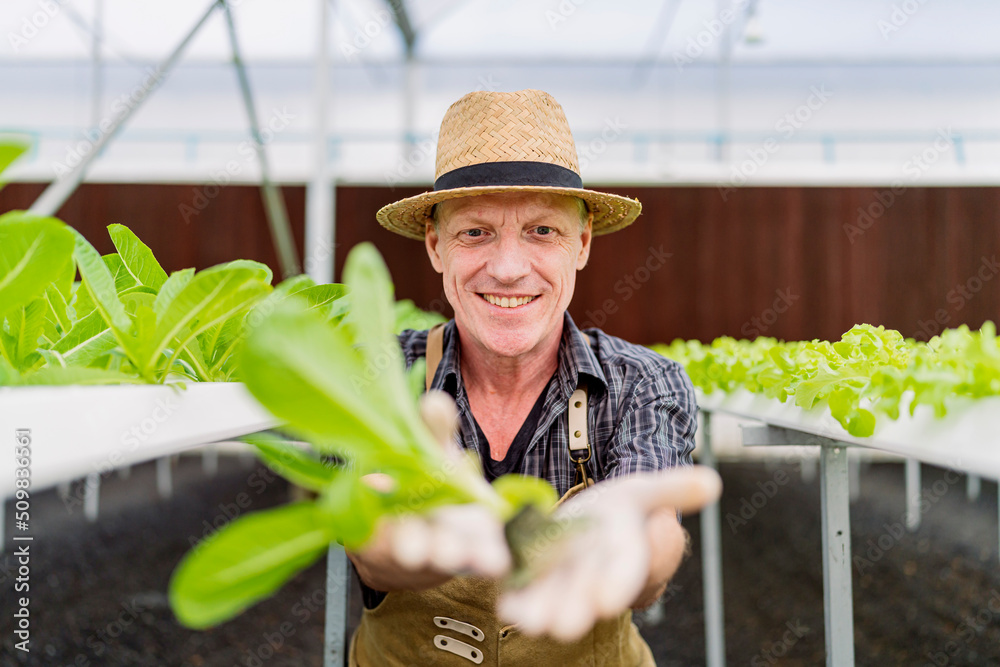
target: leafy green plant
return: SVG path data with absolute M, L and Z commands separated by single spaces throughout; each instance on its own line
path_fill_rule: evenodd
M 697 341 L 676 340 L 668 346 L 659 344 L 652 349 L 681 363 L 696 386 L 708 393 L 718 390 L 729 392 L 741 388 L 786 402 L 791 397 L 796 405 L 806 409 L 824 405 L 851 436 L 866 437 L 874 433 L 878 417 L 898 419 L 900 402 L 908 392 L 913 396 L 908 405 L 911 415 L 920 404 L 931 406 L 939 418 L 947 413 L 947 400 L 957 397 L 981 398 L 1000 394 L 1000 346 L 993 323 L 987 321 L 979 331 L 970 331 L 966 325 L 944 331 L 926 343 L 904 338 L 899 332 L 866 324 L 856 325 L 837 341 L 781 342 L 770 337 L 750 341 L 721 337 L 706 346 Z
M 368 541 L 379 518 L 413 512 L 425 513 L 444 504 L 480 503 L 506 521 L 527 506 L 552 506 L 556 492 L 543 480 L 518 476 L 501 477 L 492 487 L 485 482 L 475 458 L 449 459 L 419 415 L 417 397 L 423 385 L 423 364 L 416 364 L 407 376 L 394 332 L 397 322 L 388 272 L 374 247 L 364 243 L 351 251 L 344 272 L 351 303 L 350 317 L 335 324 L 294 296 L 286 301 L 249 334 L 239 354 L 239 375 L 253 395 L 286 425 L 288 431 L 314 447 L 305 451 L 276 437 L 255 436 L 246 439 L 258 447 L 264 460 L 287 478 L 318 493 L 316 500 L 240 517 L 198 545 L 178 565 L 170 584 L 170 604 L 181 623 L 200 629 L 226 620 L 274 591 L 298 571 L 315 561 L 333 540 L 355 549 Z M 362 481 L 362 476 L 377 471 L 392 479 L 391 489 L 377 490 Z M 331 466 L 328 456 L 340 463 Z

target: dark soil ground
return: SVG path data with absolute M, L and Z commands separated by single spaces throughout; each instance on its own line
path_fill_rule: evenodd
M 30 577 L 31 653 L 14 650 L 13 628 L 15 563 L 10 553 L 10 510 L 8 506 L 7 554 L 0 558 L 0 664 L 56 667 L 106 665 L 256 667 L 321 666 L 326 568 L 319 562 L 272 597 L 232 621 L 210 631 L 192 632 L 177 625 L 164 596 L 171 572 L 190 544 L 227 515 L 261 509 L 286 501 L 287 485 L 237 458 L 222 458 L 218 477 L 203 478 L 197 458 L 183 458 L 176 469 L 173 500 L 157 500 L 152 465 L 136 467 L 129 478 L 107 477 L 102 486 L 102 514 L 97 524 L 85 524 L 79 504 L 68 509 L 54 490 L 33 497 Z M 924 467 L 925 509 L 919 531 L 901 534 L 896 526 L 903 512 L 903 473 L 900 465 L 878 464 L 862 471 L 860 497 L 852 506 L 856 656 L 858 665 L 1000 665 L 1000 579 L 996 485 L 984 482 L 982 496 L 972 504 L 965 500 L 965 479 Z M 802 484 L 796 465 L 722 464 L 726 489 L 722 509 L 727 657 L 730 665 L 824 665 L 823 603 L 818 481 Z M 663 605 L 636 617 L 661 666 L 705 664 L 699 518 L 689 516 L 684 523 L 692 535 L 694 552 L 672 584 Z M 744 524 L 726 519 L 739 516 L 744 499 L 761 504 L 760 483 L 775 493 Z

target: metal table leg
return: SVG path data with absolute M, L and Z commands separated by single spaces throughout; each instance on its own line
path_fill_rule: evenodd
M 920 510 L 921 480 L 921 464 L 919 460 L 907 458 L 905 464 L 906 524 L 906 528 L 911 532 L 916 531 L 919 527 L 921 519 Z
M 343 548 L 337 544 L 331 544 L 328 551 L 327 566 L 326 597 L 325 630 L 324 667 L 343 667 L 346 663 L 346 652 L 347 584 L 347 558 Z
M 821 500 L 826 653 L 828 667 L 854 666 L 854 646 L 850 527 L 849 477 L 846 446 L 822 446 L 821 451 Z
M 703 509 L 700 514 L 702 543 L 703 590 L 705 613 L 706 663 L 707 667 L 723 667 L 725 663 L 725 646 L 720 521 L 720 506 L 718 501 Z M 711 442 L 711 413 L 703 412 L 702 443 L 699 463 L 714 468 L 716 464 Z
M 967 476 L 967 498 L 970 502 L 974 502 L 979 498 L 981 491 L 981 481 L 980 477 L 971 474 Z
M 95 472 L 87 475 L 85 479 L 84 496 L 84 515 L 87 522 L 92 523 L 97 521 L 99 509 L 99 499 L 101 480 L 101 475 Z
M 159 497 L 164 500 L 169 500 L 172 496 L 172 463 L 170 455 L 157 459 L 156 464 L 156 484 Z

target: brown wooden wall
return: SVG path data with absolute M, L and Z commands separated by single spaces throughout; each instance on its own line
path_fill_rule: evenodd
M 580 275 L 571 311 L 578 324 L 591 323 L 635 342 L 649 343 L 681 337 L 708 340 L 720 335 L 747 337 L 770 335 L 786 339 L 837 338 L 855 322 L 881 324 L 924 339 L 941 327 L 1000 319 L 1000 188 L 951 187 L 931 188 L 790 187 L 742 188 L 723 195 L 714 187 L 616 187 L 613 191 L 641 199 L 645 212 L 633 226 L 595 241 L 590 264 Z M 113 250 L 103 226 L 116 221 L 130 226 L 153 250 L 168 271 L 190 266 L 201 268 L 239 257 L 261 260 L 278 269 L 257 187 L 231 185 L 216 192 L 195 216 L 190 211 L 204 185 L 87 184 L 60 210 L 60 217 L 80 230 L 104 253 Z M 373 241 L 387 258 L 399 296 L 448 313 L 439 276 L 432 271 L 421 244 L 383 231 L 374 220 L 380 206 L 423 189 L 343 186 L 338 189 L 336 266 L 340 268 L 350 247 L 363 240 Z M 12 184 L 0 192 L 0 211 L 28 206 L 44 187 L 38 184 Z M 304 187 L 283 188 L 299 250 L 303 243 Z

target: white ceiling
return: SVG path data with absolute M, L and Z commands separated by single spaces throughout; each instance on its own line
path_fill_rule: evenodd
M 737 37 L 743 34 L 742 16 L 754 0 L 406 0 L 406 6 L 418 34 L 416 57 L 426 60 L 452 60 L 469 58 L 599 60 L 672 59 L 700 38 L 706 46 L 695 59 L 716 60 L 722 40 L 711 34 L 726 7 L 735 8 Z M 761 42 L 752 45 L 737 39 L 732 55 L 735 61 L 806 60 L 860 61 L 911 60 L 995 60 L 1000 58 L 1000 42 L 995 31 L 1000 23 L 1000 4 L 992 0 L 838 0 L 760 0 L 755 4 Z M 115 0 L 4 0 L 0 9 L 0 61 L 44 59 L 89 59 L 97 5 L 103 6 L 104 57 L 110 60 L 161 60 L 206 10 L 210 0 L 173 0 L 169 2 Z M 319 0 L 237 0 L 232 3 L 247 60 L 309 60 L 315 55 Z M 333 30 L 331 48 L 334 59 L 393 60 L 403 58 L 402 40 L 384 0 L 329 0 Z M 229 59 L 230 50 L 221 16 L 217 13 L 187 51 L 188 60 L 216 61 Z M 360 43 L 359 53 L 348 53 Z

